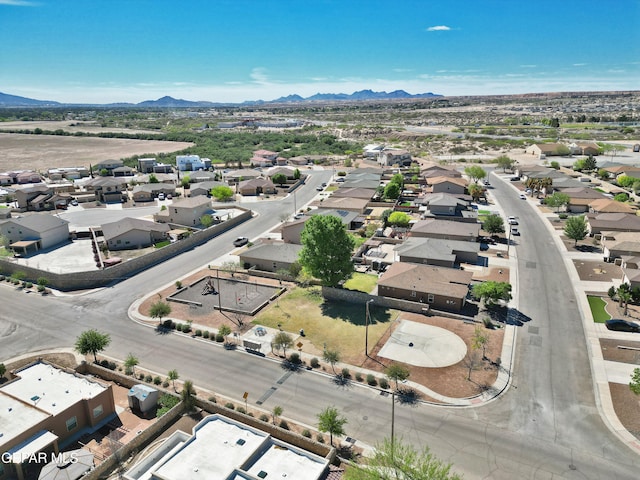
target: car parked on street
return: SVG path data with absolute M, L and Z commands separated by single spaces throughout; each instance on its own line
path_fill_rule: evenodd
M 526 200 L 526 195 L 523 193 L 522 193 L 519 195 L 520 199 L 525 200 Z
M 249 240 L 245 237 L 239 237 L 234 240 L 233 245 L 237 247 L 243 246 L 247 244 Z
M 511 225 L 518 225 L 518 223 L 517 219 L 513 216 L 509 216 L 508 219 L 508 224 Z
M 610 319 L 605 322 L 605 325 L 608 330 L 617 331 L 628 332 L 632 332 L 636 333 L 640 332 L 640 325 L 633 322 L 628 321 L 621 319 Z

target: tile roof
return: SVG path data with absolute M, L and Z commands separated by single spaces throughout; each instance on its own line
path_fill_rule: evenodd
M 472 278 L 472 272 L 450 268 L 416 264 L 401 262 L 396 262 L 390 266 L 380 278 L 378 284 L 380 286 L 410 290 L 414 289 L 418 291 L 453 297 L 464 298 L 467 294 L 469 285 Z

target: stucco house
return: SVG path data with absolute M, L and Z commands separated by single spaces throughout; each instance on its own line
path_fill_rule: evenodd
M 168 223 L 186 226 L 195 226 L 200 224 L 200 219 L 203 215 L 212 213 L 211 200 L 205 196 L 198 196 L 194 197 L 188 197 L 175 200 L 168 208 L 154 215 L 154 221 L 162 223 Z
M 634 215 L 638 208 L 631 204 L 617 201 L 612 199 L 606 198 L 600 198 L 589 203 L 589 211 L 592 213 L 630 213 Z
M 193 197 L 198 196 L 211 196 L 211 190 L 216 187 L 221 186 L 229 186 L 223 182 L 213 181 L 206 181 L 204 182 L 194 183 L 190 185 L 188 192 L 189 196 Z
M 454 311 L 460 311 L 464 306 L 472 276 L 470 271 L 400 262 L 396 262 L 389 266 L 378 281 L 378 295 L 388 297 L 424 303 L 435 309 Z
M 544 143 L 540 144 L 534 144 L 524 149 L 526 154 L 534 155 L 539 157 L 543 155 L 548 156 L 559 155 L 558 151 L 560 151 L 563 149 L 569 149 L 565 145 L 557 143 Z
M 634 214 L 624 213 L 588 213 L 585 215 L 587 223 L 587 228 L 590 236 L 600 234 L 604 231 L 619 232 L 640 232 L 640 217 Z
M 640 256 L 626 256 L 622 258 L 622 283 L 629 283 L 632 289 L 640 288 Z
M 281 234 L 282 240 L 286 243 L 301 244 L 301 233 L 304 228 L 306 222 L 310 217 L 305 216 L 299 219 L 284 223 L 281 227 Z
M 107 160 L 101 161 L 97 163 L 91 167 L 92 172 L 94 172 L 98 174 L 104 170 L 106 170 L 110 176 L 114 169 L 124 166 L 124 162 L 118 159 L 116 160 Z
M 47 201 L 53 194 L 53 190 L 48 186 L 44 184 L 39 184 L 23 187 L 14 186 L 14 193 L 16 202 L 19 209 L 26 210 L 35 210 L 33 211 L 45 210 L 53 208 L 51 205 L 47 206 L 48 202 Z
M 412 237 L 407 239 L 401 244 L 395 247 L 395 260 L 402 262 L 432 265 L 453 268 L 455 268 L 461 263 L 477 264 L 480 247 L 479 243 L 466 241 L 429 238 Z
M 245 268 L 253 268 L 264 271 L 273 272 L 277 272 L 281 270 L 287 270 L 298 260 L 299 252 L 303 249 L 302 245 L 292 243 L 276 242 L 273 243 L 265 242 L 253 246 L 245 250 L 239 255 L 240 263 Z
M 416 222 L 412 227 L 409 234 L 412 237 L 424 237 L 457 240 L 472 242 L 476 242 L 479 236 L 481 225 L 476 223 L 470 223 L 436 219 L 426 219 Z
M 394 149 L 384 148 L 378 155 L 378 164 L 385 166 L 392 166 L 394 165 L 407 166 L 411 164 L 412 160 L 411 154 L 407 150 L 399 149 Z
M 367 208 L 369 202 L 367 199 L 347 197 L 336 197 L 332 195 L 332 196 L 325 199 L 321 202 L 315 202 L 315 205 L 324 209 L 351 211 L 364 214 Z
M 368 201 L 372 199 L 375 194 L 376 190 L 375 189 L 359 188 L 346 187 L 340 186 L 339 188 L 331 193 L 331 197 L 348 197 L 353 198 L 364 199 Z
M 115 222 L 107 223 L 102 225 L 101 229 L 109 250 L 113 250 L 136 249 L 150 246 L 159 241 L 166 239 L 170 229 L 169 225 L 157 223 L 140 219 L 127 217 Z
M 137 202 L 150 201 L 154 200 L 161 193 L 165 195 L 175 195 L 176 190 L 174 185 L 165 183 L 152 183 L 148 184 L 140 184 L 135 186 L 132 191 L 132 199 Z
M 589 211 L 589 205 L 596 200 L 605 198 L 601 193 L 591 188 L 585 187 L 573 187 L 561 190 L 563 191 L 561 192 L 569 196 L 569 202 L 567 205 L 567 211 L 575 213 L 583 213 Z
M 601 233 L 601 242 L 603 247 L 604 259 L 607 261 L 612 261 L 617 258 L 621 258 L 625 256 L 640 256 L 640 234 L 636 232 L 609 232 L 605 231 Z
M 254 178 L 254 179 L 242 181 L 239 183 L 237 189 L 239 194 L 251 196 L 263 194 L 272 194 L 276 193 L 276 188 L 272 181 L 268 179 L 262 178 Z
M 30 250 L 35 251 L 52 247 L 69 240 L 69 222 L 53 215 L 47 214 L 35 214 L 17 218 L 9 218 L 0 222 L 0 234 L 8 240 L 12 249 L 20 254 Z
M 125 177 L 114 177 L 107 176 L 103 177 L 96 177 L 91 179 L 85 183 L 86 190 L 94 193 L 95 200 L 105 203 L 114 202 L 121 202 L 123 199 L 123 191 L 126 190 L 128 179 Z
M 432 194 L 433 193 L 464 194 L 468 183 L 465 179 L 458 177 L 448 177 L 442 176 L 440 177 L 432 177 L 427 179 L 427 184 L 431 189 Z
M 470 198 L 467 200 L 465 195 L 453 195 L 445 193 L 435 193 L 433 194 L 428 194 L 415 200 L 415 204 L 420 205 L 419 209 L 423 218 L 444 218 L 448 220 L 461 221 L 473 223 L 477 223 L 477 211 L 470 208 Z

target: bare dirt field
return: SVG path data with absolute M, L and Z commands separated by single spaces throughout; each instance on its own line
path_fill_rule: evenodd
M 193 144 L 186 142 L 178 142 L 85 137 L 58 136 L 0 133 L 0 172 L 22 169 L 38 170 L 43 171 L 51 168 L 81 166 L 89 167 L 89 163 L 96 163 L 103 160 L 124 158 L 136 155 L 146 155 L 153 156 L 160 153 L 169 153 L 185 149 Z

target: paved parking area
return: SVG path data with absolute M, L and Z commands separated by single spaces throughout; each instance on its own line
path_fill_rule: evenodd
M 90 239 L 77 239 L 60 246 L 34 253 L 26 257 L 22 257 L 15 260 L 18 264 L 40 269 L 55 273 L 65 273 L 97 270 L 96 264 L 93 258 L 93 253 Z

